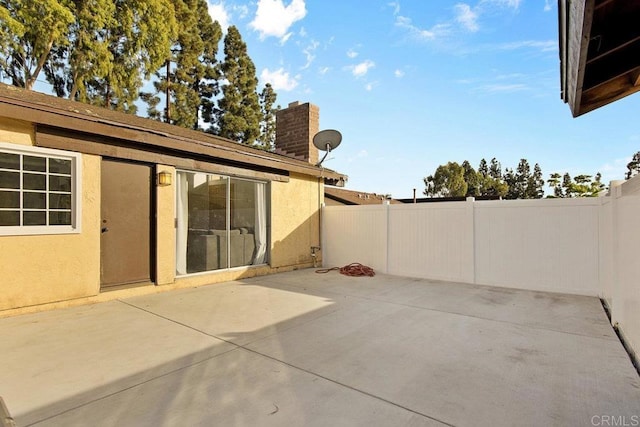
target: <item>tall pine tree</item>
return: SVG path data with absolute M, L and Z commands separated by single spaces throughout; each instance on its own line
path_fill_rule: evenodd
M 217 121 L 217 128 L 212 129 L 213 132 L 230 139 L 250 145 L 260 136 L 260 106 L 256 90 L 258 81 L 254 65 L 247 52 L 246 44 L 244 43 L 238 30 L 235 26 L 230 26 L 224 41 L 224 61 L 221 65 L 222 77 L 228 82 L 222 86 L 222 98 L 218 100 Z
M 273 89 L 271 84 L 267 82 L 261 93 L 259 99 L 261 112 L 260 135 L 256 145 L 260 148 L 267 151 L 273 151 L 275 142 L 276 120 L 275 114 L 279 109 L 279 107 L 273 107 L 276 101 L 277 95 Z
M 198 129 L 200 116 L 206 117 L 210 123 L 211 113 L 211 98 L 218 93 L 218 83 L 216 61 L 216 56 L 222 33 L 219 23 L 212 20 L 207 10 L 208 6 L 206 0 L 172 0 L 176 13 L 176 18 L 180 24 L 177 38 L 173 45 L 171 59 L 155 74 L 158 79 L 154 83 L 155 93 L 142 93 L 141 97 L 149 105 L 148 113 L 150 117 L 184 127 Z M 162 112 L 157 109 L 161 99 L 160 94 L 166 98 Z M 206 113 L 201 111 L 207 109 Z
M 543 197 L 544 193 L 544 186 L 545 182 L 543 176 L 542 171 L 538 163 L 535 163 L 533 172 L 528 178 L 525 191 L 525 198 L 530 199 L 538 199 Z

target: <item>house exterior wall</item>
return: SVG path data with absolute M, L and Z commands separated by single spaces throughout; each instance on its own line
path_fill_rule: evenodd
M 162 287 L 169 289 L 197 286 L 223 282 L 312 266 L 311 246 L 319 246 L 319 207 L 320 193 L 318 180 L 304 175 L 291 174 L 289 182 L 271 182 L 270 187 L 270 260 L 268 265 L 258 266 L 242 267 L 195 274 L 176 278 Z M 173 241 L 173 252 L 165 257 L 166 261 L 175 265 L 175 240 Z M 175 238 L 175 231 L 172 217 L 171 222 L 172 232 L 166 235 L 170 234 Z
M 270 185 L 270 265 L 241 267 L 176 277 L 176 230 L 175 226 L 176 208 L 176 167 L 156 163 L 155 172 L 167 171 L 173 174 L 173 184 L 169 186 L 155 186 L 156 219 L 155 258 L 155 287 L 150 285 L 114 290 L 105 293 L 100 291 L 100 241 L 101 235 L 100 182 L 101 156 L 82 154 L 82 220 L 80 233 L 68 234 L 0 236 L 0 251 L 2 255 L 0 266 L 1 287 L 0 294 L 0 316 L 111 299 L 216 283 L 312 266 L 311 246 L 319 246 L 319 208 L 322 195 L 322 181 L 308 175 L 292 173 L 287 182 L 272 181 Z M 0 119 L 0 141 L 25 146 L 35 145 L 35 127 L 29 122 Z
M 34 145 L 35 135 L 34 127 L 31 123 L 22 121 L 12 120 L 0 117 L 0 141 L 8 143 L 30 146 Z
M 99 291 L 100 269 L 100 201 L 99 197 L 100 179 L 100 158 L 96 156 L 82 155 L 82 215 L 81 232 L 76 234 L 13 236 L 0 236 L 0 251 L 2 258 L 0 265 L 0 275 L 2 283 L 0 297 L 0 310 L 96 295 Z M 22 145 L 32 145 L 34 138 L 33 126 L 25 122 L 0 120 L 0 141 Z
M 271 189 L 271 264 L 273 268 L 286 268 L 312 265 L 311 246 L 320 246 L 319 236 L 320 230 L 320 204 L 322 200 L 321 185 L 317 179 L 300 175 L 292 174 L 289 183 L 273 182 Z
M 176 230 L 175 226 L 176 210 L 176 198 L 175 194 L 176 172 L 175 168 L 167 165 L 156 165 L 156 173 L 165 172 L 170 172 L 173 177 L 172 179 L 173 185 L 165 186 L 156 186 L 156 273 L 155 277 L 157 285 L 166 285 L 175 282 L 176 262 Z

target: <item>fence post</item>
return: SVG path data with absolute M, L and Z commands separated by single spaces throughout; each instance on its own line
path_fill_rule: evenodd
M 467 218 L 469 222 L 469 227 L 468 231 L 470 236 L 471 266 L 471 270 L 469 277 L 471 283 L 476 284 L 476 236 L 475 213 L 475 197 L 467 197 L 466 200 Z
M 389 235 L 390 231 L 390 200 L 386 200 L 382 203 L 385 207 L 385 230 L 384 234 L 385 238 L 385 257 L 384 274 L 388 274 L 389 270 L 389 265 L 390 239 Z

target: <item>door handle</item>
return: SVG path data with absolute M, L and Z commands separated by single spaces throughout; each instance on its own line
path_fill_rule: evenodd
M 103 227 L 101 230 L 102 233 L 105 233 L 109 231 L 110 230 L 106 227 Z

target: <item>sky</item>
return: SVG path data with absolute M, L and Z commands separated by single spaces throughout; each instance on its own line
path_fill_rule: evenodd
M 234 24 L 241 33 L 257 71 L 261 87 L 270 82 L 277 93 L 277 104 L 284 108 L 292 101 L 309 102 L 320 108 L 320 129 L 337 129 L 343 136 L 341 145 L 329 155 L 323 166 L 348 175 L 347 189 L 391 195 L 395 198 L 412 198 L 414 187 L 419 197 L 424 189 L 423 177 L 434 173 L 438 165 L 468 160 L 476 169 L 481 159 L 497 158 L 504 168 L 515 168 L 522 157 L 541 166 L 546 180 L 552 172 L 595 175 L 599 171 L 604 182 L 624 178 L 627 163 L 640 148 L 640 128 L 636 117 L 640 106 L 640 95 L 633 95 L 575 119 L 560 97 L 557 5 L 555 0 L 477 0 L 466 2 L 442 0 L 209 0 L 211 14 L 225 29 Z

